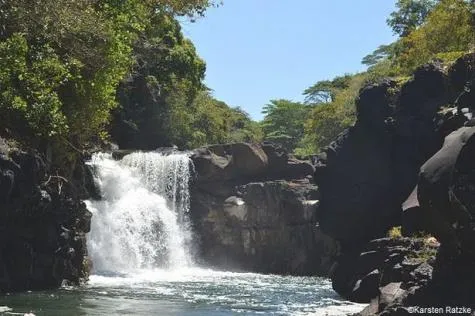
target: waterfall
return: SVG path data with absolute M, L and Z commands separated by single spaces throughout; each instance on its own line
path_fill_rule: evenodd
M 186 267 L 192 264 L 190 252 L 191 234 L 188 217 L 189 199 L 190 160 L 186 154 L 176 153 L 168 155 L 152 152 L 138 152 L 127 155 L 120 160 L 114 160 L 110 154 L 100 153 L 94 155 L 89 163 L 94 169 L 97 184 L 101 191 L 102 199 L 98 201 L 86 200 L 86 205 L 93 214 L 91 229 L 88 238 L 88 249 L 93 262 L 95 272 L 124 272 L 140 269 L 163 268 L 167 269 Z

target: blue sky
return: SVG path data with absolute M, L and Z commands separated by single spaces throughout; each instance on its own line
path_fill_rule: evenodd
M 366 69 L 360 62 L 362 58 L 382 44 L 387 44 L 395 39 L 385 20 L 394 9 L 394 0 L 225 0 L 220 8 L 210 9 L 205 17 L 194 23 L 186 21 L 182 23 L 184 35 L 194 42 L 199 54 L 208 63 L 205 82 L 213 91 L 214 96 L 232 106 L 240 106 L 256 120 L 262 119 L 261 109 L 269 100 L 282 98 L 298 101 L 303 100 L 302 91 L 319 80 L 330 79 L 338 75 L 357 72 Z

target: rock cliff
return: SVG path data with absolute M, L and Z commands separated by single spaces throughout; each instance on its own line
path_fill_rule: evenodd
M 474 83 L 475 73 L 475 53 L 461 57 L 449 68 L 435 62 L 419 68 L 408 82 L 402 83 L 389 79 L 363 88 L 357 101 L 357 123 L 340 136 L 317 160 L 315 179 L 319 186 L 320 200 L 319 220 L 323 231 L 338 240 L 342 247 L 337 266 L 332 272 L 333 287 L 340 295 L 355 301 L 372 303 L 360 315 L 408 315 L 413 306 L 424 307 L 460 306 L 474 308 L 474 293 L 475 275 L 471 269 L 475 261 L 473 247 L 475 240 L 474 178 L 475 164 L 475 130 L 471 116 L 475 107 Z M 384 238 L 389 228 L 402 225 L 402 231 L 407 237 Z
M 270 273 L 307 275 L 314 274 L 327 275 L 337 250 L 335 242 L 318 228 L 316 217 L 318 198 L 317 188 L 311 181 L 314 170 L 310 163 L 296 160 L 288 156 L 286 152 L 269 144 L 258 145 L 238 143 L 235 144 L 218 145 L 197 149 L 191 157 L 195 166 L 196 176 L 192 191 L 191 212 L 195 226 L 196 234 L 200 239 L 199 245 L 200 257 L 208 264 L 220 268 Z
M 92 180 L 83 164 L 78 163 L 74 171 L 74 179 L 67 179 L 52 172 L 44 158 L 34 151 L 24 151 L 11 148 L 4 139 L 0 139 L 0 293 L 5 292 L 51 288 L 57 287 L 63 284 L 78 284 L 87 279 L 89 270 L 85 234 L 89 231 L 91 215 L 80 198 L 85 198 L 87 179 Z

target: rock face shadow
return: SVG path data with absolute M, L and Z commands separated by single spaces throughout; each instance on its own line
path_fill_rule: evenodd
M 475 275 L 469 268 L 475 261 L 473 247 L 475 240 L 475 189 L 475 127 L 469 115 L 475 106 L 475 98 L 473 94 L 475 53 L 460 57 L 448 70 L 436 63 L 425 65 L 416 70 L 412 78 L 401 86 L 390 78 L 363 88 L 357 101 L 357 122 L 329 146 L 317 161 L 315 176 L 320 196 L 319 222 L 323 232 L 337 239 L 342 248 L 338 263 L 332 274 L 333 287 L 341 295 L 353 301 L 371 303 L 361 315 L 406 315 L 410 306 L 459 306 L 474 307 L 473 287 Z M 388 228 L 401 225 L 403 237 L 385 238 Z

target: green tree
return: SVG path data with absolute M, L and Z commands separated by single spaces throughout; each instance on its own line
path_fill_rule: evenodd
M 374 66 L 380 62 L 394 56 L 394 51 L 397 43 L 396 42 L 386 45 L 381 45 L 374 51 L 370 54 L 367 55 L 363 58 L 361 63 L 369 67 L 373 67 Z
M 343 130 L 352 125 L 355 120 L 355 101 L 360 89 L 366 83 L 368 76 L 367 72 L 353 75 L 345 75 L 345 84 L 340 86 L 341 88 L 335 90 L 335 95 L 331 102 L 321 104 L 311 107 L 311 111 L 307 113 L 304 125 L 304 135 L 299 142 L 297 147 L 295 153 L 301 156 L 305 156 L 317 153 L 332 142 Z M 337 77 L 337 81 L 342 80 Z
M 238 142 L 248 142 L 252 143 L 261 142 L 264 136 L 261 126 L 258 122 L 254 121 L 250 118 L 249 114 L 247 113 L 239 107 L 229 109 L 230 126 L 228 135 L 226 141 L 231 143 Z
M 402 72 L 408 74 L 417 67 L 429 61 L 440 54 L 447 54 L 467 51 L 474 48 L 474 17 L 472 13 L 474 9 L 474 5 L 462 0 L 441 0 L 428 15 L 425 23 L 417 29 L 408 34 L 407 36 L 401 39 L 401 48 L 397 54 L 395 62 Z
M 303 136 L 304 132 L 304 122 L 312 106 L 283 99 L 278 100 L 271 100 L 269 104 L 265 105 L 262 112 L 265 116 L 261 124 L 264 134 L 264 140 L 270 141 L 279 144 L 289 152 L 293 151 Z
M 184 116 L 180 116 L 185 122 L 178 122 L 174 116 L 177 112 L 191 111 L 191 104 L 199 92 L 205 88 L 202 83 L 206 67 L 205 63 L 198 55 L 193 44 L 183 36 L 179 22 L 169 14 L 157 13 L 152 18 L 152 23 L 148 25 L 133 47 L 133 53 L 135 60 L 132 70 L 127 79 L 120 86 L 118 90 L 118 97 L 120 106 L 114 113 L 114 118 L 111 127 L 111 134 L 121 147 L 133 147 L 143 149 L 151 149 L 172 144 L 178 145 L 175 133 L 179 133 L 175 127 L 179 125 L 186 129 L 185 123 L 190 121 Z
M 351 76 L 349 75 L 335 77 L 333 80 L 327 80 L 319 81 L 310 87 L 306 89 L 303 93 L 305 96 L 305 103 L 328 103 L 334 101 L 335 96 L 339 91 L 348 87 L 348 83 Z
M 135 43 L 145 37 L 152 37 L 153 26 L 158 20 L 167 22 L 162 15 L 185 15 L 190 17 L 202 15 L 212 1 L 204 0 L 181 1 L 177 0 L 132 0 L 124 1 L 106 0 L 102 1 L 92 0 L 0 0 L 0 101 L 0 124 L 11 130 L 21 130 L 21 134 L 30 140 L 63 141 L 76 147 L 84 146 L 89 140 L 106 137 L 106 127 L 109 121 L 111 110 L 117 106 L 116 93 L 118 85 L 137 63 L 133 55 Z M 170 62 L 176 73 L 168 72 L 168 81 L 175 80 L 174 76 L 183 76 L 191 63 L 200 70 L 185 76 L 195 84 L 201 80 L 205 64 L 193 56 L 194 48 L 189 43 L 185 43 L 176 50 L 167 51 Z M 167 34 L 160 34 L 166 42 Z
M 295 152 L 300 155 L 310 155 L 321 150 L 337 137 L 340 132 L 355 122 L 355 112 L 354 103 L 360 89 L 364 84 L 375 81 L 384 77 L 392 77 L 401 83 L 406 81 L 415 68 L 433 59 L 452 60 L 475 48 L 474 39 L 474 17 L 473 13 L 475 9 L 473 1 L 455 0 L 422 1 L 397 0 L 398 10 L 392 13 L 388 21 L 394 32 L 402 36 L 396 41 L 388 45 L 381 45 L 372 53 L 364 57 L 362 63 L 369 66 L 366 72 L 350 76 L 345 76 L 344 84 L 335 88 L 330 80 L 320 81 L 303 92 L 307 97 L 307 102 L 320 104 L 313 107 L 305 123 L 305 133 Z
M 169 129 L 171 136 L 171 141 L 179 147 L 188 149 L 210 144 L 233 142 L 258 142 L 262 140 L 262 132 L 259 125 L 251 120 L 246 113 L 238 108 L 231 108 L 225 103 L 216 99 L 207 91 L 200 91 L 190 104 L 181 103 L 174 99 Z
M 406 36 L 415 29 L 423 23 L 430 12 L 438 1 L 436 0 L 397 0 L 396 4 L 397 10 L 391 13 L 390 16 L 387 20 L 388 25 L 391 27 L 394 33 L 402 37 Z

